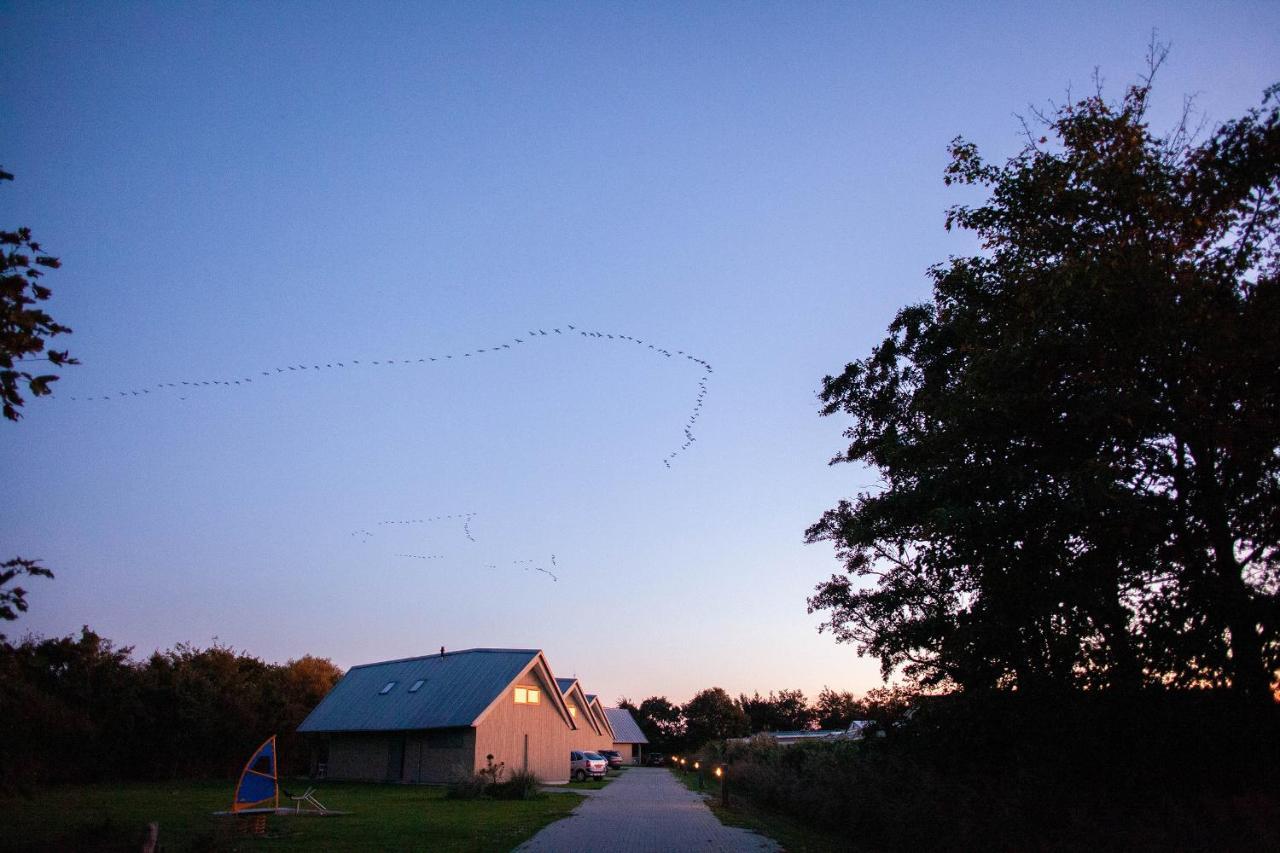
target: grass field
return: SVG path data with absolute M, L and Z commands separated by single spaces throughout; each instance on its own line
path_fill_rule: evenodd
M 234 784 L 230 781 L 74 786 L 46 789 L 29 798 L 0 797 L 0 851 L 134 851 L 148 821 L 159 821 L 161 845 L 165 851 L 398 851 L 508 851 L 549 823 L 566 816 L 582 799 L 570 793 L 553 793 L 531 801 L 448 800 L 443 788 L 345 783 L 318 783 L 317 796 L 330 809 L 352 812 L 335 818 L 270 816 L 265 837 L 247 837 L 237 833 L 234 819 L 214 817 L 211 812 L 228 809 Z M 300 793 L 308 786 L 301 780 L 283 786 Z

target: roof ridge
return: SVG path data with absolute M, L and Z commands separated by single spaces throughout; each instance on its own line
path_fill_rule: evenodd
M 428 659 L 435 659 L 457 655 L 480 653 L 499 653 L 535 655 L 543 652 L 539 649 L 524 649 L 492 648 L 484 647 L 451 651 L 399 658 L 353 665 L 348 670 Z

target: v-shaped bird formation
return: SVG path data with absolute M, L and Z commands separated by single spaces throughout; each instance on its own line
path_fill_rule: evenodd
M 609 341 L 635 345 L 656 356 L 686 360 L 703 372 L 694 405 L 683 427 L 684 443 L 664 457 L 663 464 L 670 469 L 672 461 L 692 447 L 696 440 L 694 427 L 702 411 L 707 392 L 707 383 L 714 370 L 709 363 L 683 350 L 674 350 L 630 335 L 581 329 L 567 323 L 561 327 L 552 327 L 529 330 L 524 338 L 514 337 L 489 346 L 467 351 L 395 359 L 326 361 L 307 364 L 289 364 L 258 370 L 254 374 L 210 379 L 192 379 L 160 382 L 142 387 L 88 396 L 68 396 L 72 402 L 109 402 L 172 393 L 181 393 L 180 400 L 186 400 L 189 392 L 239 387 L 278 380 L 308 371 L 348 371 L 361 368 L 400 366 L 428 366 L 453 360 L 502 353 L 509 353 L 528 343 L 549 338 L 574 336 L 602 342 Z
M 558 582 L 558 576 L 542 566 L 536 565 L 539 561 L 535 559 L 513 560 L 512 565 L 520 566 L 525 572 L 530 570 L 548 575 L 554 582 Z M 551 561 L 554 568 L 555 565 L 555 558 L 552 554 Z

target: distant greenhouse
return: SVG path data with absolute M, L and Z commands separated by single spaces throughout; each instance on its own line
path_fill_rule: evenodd
M 777 741 L 778 745 L 783 746 L 804 742 L 844 740 L 859 740 L 863 738 L 873 721 L 867 720 L 853 720 L 846 729 L 801 730 L 779 731 L 765 731 L 754 734 L 750 737 L 769 737 Z M 736 741 L 743 742 L 751 738 L 740 738 Z

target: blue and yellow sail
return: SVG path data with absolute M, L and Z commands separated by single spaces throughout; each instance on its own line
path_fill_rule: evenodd
M 259 747 L 245 765 L 236 788 L 232 806 L 233 813 L 255 810 L 277 810 L 279 796 L 277 766 L 276 738 L 274 734 Z

